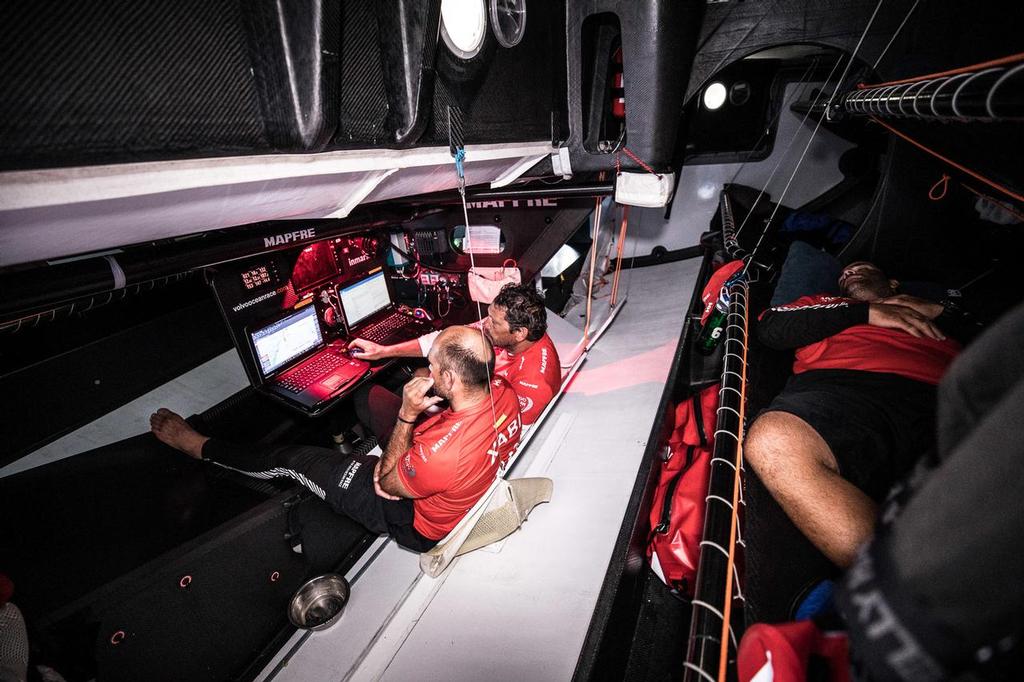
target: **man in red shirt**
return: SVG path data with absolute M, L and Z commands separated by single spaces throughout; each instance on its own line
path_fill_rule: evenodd
M 794 373 L 783 390 L 749 428 L 744 441 L 744 457 L 793 523 L 834 565 L 845 568 L 851 564 L 859 547 L 871 536 L 878 507 L 891 485 L 907 474 L 919 458 L 933 446 L 937 383 L 961 347 L 943 332 L 944 305 L 896 293 L 899 284 L 870 263 L 858 262 L 845 267 L 839 280 L 842 297 L 808 296 L 764 312 L 758 326 L 758 335 L 769 348 L 795 349 Z
M 488 308 L 488 316 L 470 327 L 482 328 L 496 349 L 495 374 L 506 378 L 518 396 L 524 425 L 532 425 L 559 390 L 561 382 L 560 362 L 554 345 L 547 333 L 547 319 L 543 299 L 532 285 L 509 285 L 504 287 Z M 392 415 L 397 407 L 397 398 L 381 387 L 375 387 L 357 398 L 357 411 L 361 419 L 380 437 L 387 434 L 381 432 L 393 423 Z M 369 360 L 400 357 L 426 357 L 437 336 L 436 332 L 412 340 L 389 346 L 383 346 L 364 339 L 354 339 L 349 347 L 362 351 L 359 358 Z
M 192 456 L 259 478 L 290 477 L 307 487 L 339 513 L 347 515 L 375 533 L 389 533 L 400 545 L 419 552 L 428 550 L 444 537 L 482 496 L 519 441 L 522 424 L 516 395 L 502 378 L 492 376 L 494 352 L 478 330 L 457 326 L 443 331 L 430 351 L 430 377 L 415 377 L 405 385 L 395 424 L 382 456 L 341 456 L 334 450 L 310 446 L 287 446 L 269 449 L 236 445 L 201 435 L 171 410 L 162 409 L 151 416 L 151 429 L 158 439 Z M 439 413 L 421 420 L 421 413 L 444 398 L 450 406 Z

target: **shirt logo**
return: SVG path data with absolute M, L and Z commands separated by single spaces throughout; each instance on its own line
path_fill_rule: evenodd
M 533 384 L 523 381 L 518 381 L 519 385 L 529 388 L 534 389 L 539 389 L 539 386 L 537 384 Z
M 343 474 L 339 482 L 338 487 L 347 490 L 349 487 L 355 475 L 361 466 L 361 462 L 353 461 L 349 465 Z
M 541 374 L 545 374 L 548 360 L 548 351 L 546 347 L 541 347 L 541 361 L 540 370 Z
M 487 453 L 491 458 L 492 466 L 499 455 L 499 448 L 507 444 L 518 432 L 521 426 L 521 418 L 517 416 L 509 422 L 505 430 L 499 433 L 497 437 L 492 443 Z
M 519 396 L 518 398 L 520 406 L 520 410 L 524 413 L 529 411 L 534 405 L 534 401 L 528 397 L 523 396 Z
M 462 422 L 461 420 L 454 423 L 448 432 L 430 447 L 431 454 L 436 454 L 451 438 L 461 427 Z

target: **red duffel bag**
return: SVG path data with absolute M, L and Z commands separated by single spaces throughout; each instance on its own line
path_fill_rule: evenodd
M 719 385 L 715 384 L 693 395 L 675 407 L 673 431 L 668 443 L 670 450 L 669 458 L 663 464 L 650 515 L 651 532 L 647 547 L 647 555 L 652 569 L 672 590 L 692 598 L 699 556 L 699 551 L 705 516 L 705 500 L 708 488 L 718 401 Z

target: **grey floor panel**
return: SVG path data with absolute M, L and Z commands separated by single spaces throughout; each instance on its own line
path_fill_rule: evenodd
M 204 411 L 250 384 L 236 350 L 226 352 L 115 410 L 0 469 L 0 478 L 120 441 L 148 430 L 150 414 L 160 407 L 167 407 L 186 416 Z
M 603 338 L 594 346 L 581 372 L 513 472 L 513 476 L 547 475 L 555 481 L 553 501 L 536 509 L 523 530 L 507 539 L 499 553 L 480 551 L 461 558 L 387 670 L 385 679 L 456 680 L 561 680 L 571 678 L 589 623 L 671 364 L 685 312 L 700 265 L 699 259 L 635 270 L 629 301 Z M 568 432 L 558 443 L 547 442 L 558 424 L 564 429 L 569 420 Z

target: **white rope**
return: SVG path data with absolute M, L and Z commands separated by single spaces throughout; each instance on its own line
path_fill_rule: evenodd
M 704 608 L 718 616 L 724 622 L 724 614 L 714 606 L 702 600 L 692 599 L 691 604 L 696 606 L 700 606 Z M 738 647 L 736 638 L 730 623 L 729 626 L 729 634 L 734 646 L 738 648 Z
M 750 35 L 759 27 L 761 23 L 774 9 L 779 0 L 774 0 L 762 15 L 733 46 L 720 61 L 716 64 L 714 68 L 709 71 L 709 75 L 701 85 L 698 91 L 703 89 L 704 85 L 718 70 L 735 52 L 738 47 L 743 44 Z
M 739 235 L 754 211 L 758 203 L 765 193 L 768 186 L 774 178 L 779 169 L 788 156 L 790 150 L 804 128 L 804 124 L 820 98 L 842 60 L 840 56 L 836 61 L 822 86 L 818 91 L 794 132 L 782 154 L 769 175 L 750 208 L 734 235 L 734 240 L 738 240 Z M 784 104 L 780 106 L 780 113 L 782 108 Z
M 782 192 L 751 254 L 748 258 L 742 273 L 745 275 L 765 237 L 770 226 L 783 202 L 786 195 L 800 167 L 826 116 L 826 112 L 839 89 L 845 80 L 854 61 L 875 19 L 885 0 L 879 0 L 853 51 L 850 56 L 844 69 L 826 105 L 826 111 L 822 112 Z
M 712 676 L 694 664 L 687 661 L 683 663 L 683 667 L 687 669 L 692 670 L 699 674 L 703 678 L 711 682 L 718 682 Z
M 468 240 L 470 233 L 470 225 L 468 215 L 468 208 L 466 196 L 466 184 L 464 174 L 458 176 L 458 185 L 464 217 L 465 232 Z M 492 415 L 492 425 L 496 442 L 499 438 L 499 433 L 492 387 L 493 377 L 487 381 L 487 393 Z M 476 270 L 473 245 L 469 244 L 470 248 L 466 249 L 469 253 L 471 270 Z M 479 330 L 484 349 L 490 343 L 484 332 L 484 325 L 481 324 Z M 480 301 L 475 301 L 479 320 L 484 319 Z M 495 360 L 491 368 L 496 368 L 496 351 L 491 350 Z M 451 115 L 449 110 L 449 128 L 451 128 Z
M 767 138 L 780 119 L 783 111 L 785 102 L 783 102 L 783 106 L 780 106 L 764 131 L 761 136 L 739 166 L 730 180 L 730 183 L 734 183 L 755 152 L 759 150 L 761 142 Z M 809 85 L 809 78 L 811 74 L 818 65 L 820 58 L 815 56 L 806 70 L 797 83 L 798 86 L 804 86 L 800 93 L 793 98 L 796 99 L 802 99 L 806 93 L 806 89 Z
M 876 71 L 879 64 L 902 30 L 921 0 L 915 0 L 915 1 L 906 15 L 893 34 L 888 43 L 877 58 L 872 67 L 872 71 Z

